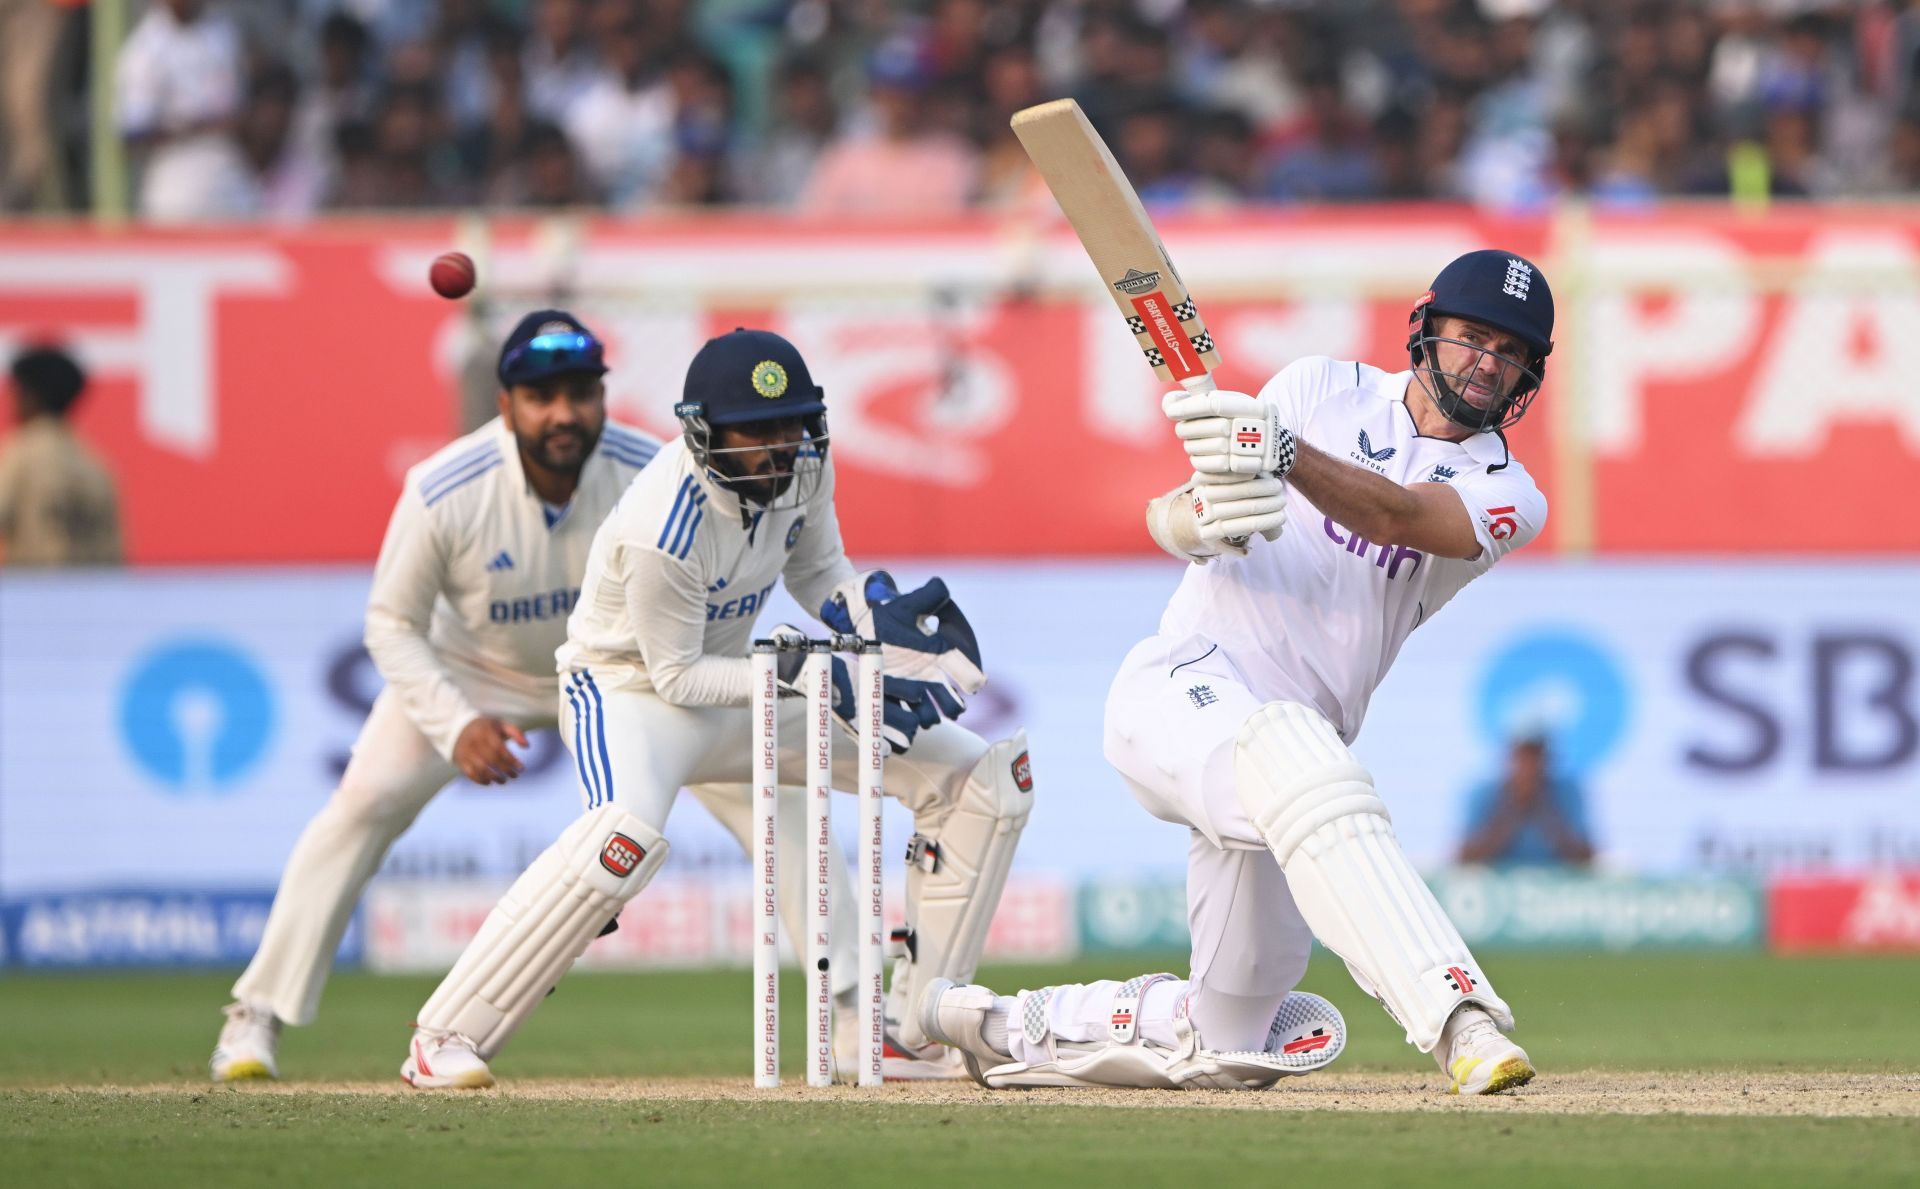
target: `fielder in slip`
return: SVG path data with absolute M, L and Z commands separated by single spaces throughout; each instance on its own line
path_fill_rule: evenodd
M 605 419 L 602 344 L 569 313 L 546 309 L 527 315 L 502 345 L 497 367 L 500 416 L 410 470 L 391 520 L 370 591 L 364 638 L 387 686 L 376 699 L 337 790 L 301 835 L 290 856 L 258 952 L 238 981 L 210 1065 L 215 1082 L 277 1077 L 277 1044 L 282 1025 L 311 1022 L 352 908 L 389 848 L 435 795 L 459 774 L 481 785 L 512 781 L 523 769 L 507 743 L 526 744 L 525 731 L 556 725 L 554 664 L 596 527 L 661 446 L 656 439 Z M 692 792 L 746 846 L 752 833 L 750 789 L 743 780 L 732 787 L 702 786 Z M 793 926 L 803 921 L 804 884 L 797 869 L 781 889 L 782 909 Z M 791 793 L 792 846 L 802 841 L 802 797 Z M 835 855 L 835 888 L 849 887 L 844 862 Z M 849 941 L 843 983 L 850 994 L 854 976 Z
M 1514 1017 L 1401 849 L 1373 780 L 1349 750 L 1372 696 L 1407 636 L 1498 560 L 1540 533 L 1547 505 L 1499 431 L 1521 418 L 1538 392 L 1552 344 L 1553 302 L 1546 280 L 1530 262 L 1501 251 L 1474 251 L 1448 264 L 1413 308 L 1409 369 L 1391 373 L 1361 363 L 1309 357 L 1289 365 L 1255 396 L 1181 389 L 1163 402 L 1207 495 L 1188 483 L 1149 504 L 1153 539 L 1190 565 L 1155 634 L 1130 651 L 1108 693 L 1104 753 L 1151 814 L 1189 827 L 1190 974 L 1024 991 L 1011 998 L 978 986 L 933 985 L 920 1006 L 925 1032 L 962 1050 L 973 1077 L 989 1087 L 1047 1085 L 1260 1087 L 1328 1063 L 1344 1042 L 1344 1024 L 1325 1001 L 1295 991 L 1316 935 L 1403 1027 L 1408 1041 L 1436 1058 L 1454 1094 L 1490 1094 L 1521 1085 L 1535 1075 L 1526 1054 L 1506 1036 Z M 1205 529 L 1221 507 L 1283 514 L 1286 531 L 1271 544 L 1234 545 Z
M 886 790 L 915 815 L 906 890 L 906 921 L 886 1010 L 888 1078 L 966 1076 L 948 1052 L 923 1035 L 912 1007 L 935 977 L 971 978 L 1032 801 L 1024 732 L 991 745 L 950 720 L 984 680 L 970 629 L 938 580 L 901 595 L 882 571 L 859 576 L 847 560 L 838 526 L 823 394 L 794 345 L 768 331 L 738 330 L 707 342 L 690 365 L 677 413 L 685 429 L 634 482 L 596 534 L 560 660 L 562 734 L 579 761 L 585 812 L 514 883 L 420 1013 L 402 1077 L 420 1089 L 491 1086 L 489 1063 L 609 919 L 642 890 L 668 857 L 662 832 L 680 786 L 693 782 L 741 783 L 752 779 L 749 642 L 771 588 L 779 580 L 832 629 L 882 640 L 885 668 Z M 801 772 L 801 702 L 789 697 L 780 709 L 783 771 Z M 843 661 L 833 659 L 834 713 L 848 723 L 856 702 Z M 835 787 L 858 788 L 854 749 L 835 749 Z M 836 1059 L 851 1073 L 858 1040 L 848 1028 Z

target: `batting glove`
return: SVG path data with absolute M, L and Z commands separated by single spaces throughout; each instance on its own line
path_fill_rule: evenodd
M 1175 428 L 1195 470 L 1204 475 L 1272 475 L 1282 478 L 1291 470 L 1298 451 L 1293 433 L 1280 423 L 1278 411 L 1272 404 L 1241 393 L 1221 390 L 1208 393 L 1169 393 L 1163 400 L 1163 410 L 1175 423 Z

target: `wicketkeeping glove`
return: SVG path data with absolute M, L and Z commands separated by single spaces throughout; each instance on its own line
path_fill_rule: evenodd
M 819 618 L 835 631 L 881 640 L 884 667 L 889 674 L 924 682 L 943 683 L 962 694 L 975 694 L 985 683 L 977 637 L 966 618 L 950 597 L 943 581 L 935 577 L 914 591 L 902 594 L 888 571 L 875 569 L 844 585 L 823 604 Z
M 889 678 L 883 680 L 882 735 L 893 754 L 902 754 L 910 748 L 918 730 L 939 720 L 943 706 L 919 686 L 926 684 Z M 830 709 L 843 728 L 857 738 L 859 733 L 858 706 L 849 669 L 844 660 L 837 655 L 830 658 L 832 693 Z M 776 672 L 779 686 L 787 695 L 804 696 L 807 691 L 801 687 L 802 673 L 808 653 L 800 649 L 788 649 L 777 653 Z M 804 639 L 804 634 L 790 625 L 775 626 L 769 634 L 775 638 Z

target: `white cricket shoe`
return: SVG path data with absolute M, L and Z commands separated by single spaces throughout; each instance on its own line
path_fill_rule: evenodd
M 989 1016 L 997 1009 L 998 997 L 991 989 L 977 985 L 963 985 L 944 978 L 930 980 L 923 994 L 920 1007 L 922 1029 L 931 1039 L 948 1046 L 959 1057 L 965 1073 L 982 1086 L 987 1086 L 986 1071 L 1012 1062 L 1012 1055 L 989 1044 L 983 1036 Z
M 235 1002 L 223 1009 L 226 1019 L 209 1062 L 212 1082 L 225 1083 L 252 1080 L 277 1079 L 277 1045 L 282 1024 L 272 1011 L 257 1005 Z
M 495 1080 L 486 1062 L 477 1052 L 474 1042 L 464 1034 L 435 1031 L 416 1027 L 409 1056 L 400 1069 L 401 1077 L 415 1089 L 483 1089 L 495 1086 Z
M 1448 1093 L 1456 1095 L 1487 1095 L 1499 1093 L 1525 1085 L 1537 1075 L 1524 1050 L 1502 1033 L 1487 1013 L 1468 1005 L 1458 1010 L 1447 1024 L 1434 1055 L 1450 1080 Z

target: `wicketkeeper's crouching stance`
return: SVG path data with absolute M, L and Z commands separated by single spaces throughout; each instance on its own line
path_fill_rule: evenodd
M 820 606 L 828 627 L 882 640 L 886 670 L 886 790 L 914 813 L 904 930 L 888 1001 L 886 1073 L 890 1079 L 966 1076 L 947 1051 L 929 1040 L 911 1009 L 935 978 L 971 979 L 1032 800 L 1024 733 L 991 745 L 950 720 L 984 680 L 971 630 L 938 581 L 901 595 L 882 571 L 858 576 L 845 555 L 835 511 L 823 396 L 793 345 L 769 332 L 741 330 L 711 340 L 692 361 L 677 412 L 685 429 L 641 474 L 596 534 L 560 661 L 560 730 L 576 757 L 587 811 L 513 884 L 420 1013 L 402 1077 L 419 1088 L 492 1085 L 488 1064 L 611 918 L 657 874 L 668 855 L 663 830 L 679 789 L 690 784 L 750 782 L 750 644 L 759 610 L 780 578 L 803 605 Z M 801 773 L 801 700 L 782 705 L 783 772 Z M 845 723 L 855 714 L 851 680 L 836 657 L 834 711 Z M 838 748 L 835 786 L 856 788 L 853 748 Z M 851 1072 L 855 1035 L 843 1031 L 839 1067 Z M 781 677 L 791 686 L 802 658 L 796 652 Z

